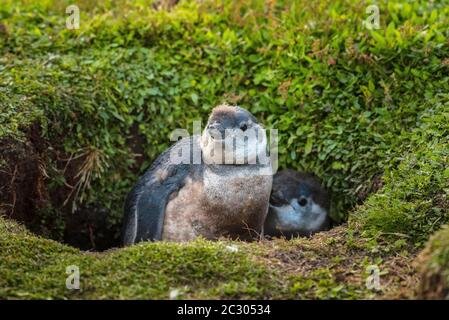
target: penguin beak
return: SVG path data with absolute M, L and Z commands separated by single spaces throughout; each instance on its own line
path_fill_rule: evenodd
M 301 209 L 301 207 L 298 202 L 297 199 L 293 199 L 295 200 L 292 200 L 290 204 L 292 208 L 293 208 L 295 212 L 299 213 L 299 212 Z

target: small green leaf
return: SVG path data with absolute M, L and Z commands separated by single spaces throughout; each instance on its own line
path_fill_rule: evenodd
M 344 164 L 338 161 L 334 161 L 332 164 L 332 169 L 337 170 L 345 169 L 343 168 L 345 167 Z
M 191 98 L 194 104 L 197 105 L 198 105 L 198 95 L 196 93 L 192 93 L 191 96 Z
M 296 160 L 296 153 L 293 149 L 290 153 L 290 156 L 292 160 Z
M 307 155 L 312 151 L 313 143 L 313 137 L 308 137 L 305 147 L 304 154 Z

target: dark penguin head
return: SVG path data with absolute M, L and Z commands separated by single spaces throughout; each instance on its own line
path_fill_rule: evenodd
M 208 164 L 232 164 L 236 165 L 251 164 L 257 164 L 261 157 L 266 152 L 267 142 L 265 129 L 249 111 L 237 106 L 220 105 L 213 109 L 202 135 L 200 142 L 204 161 Z
M 307 236 L 319 231 L 328 229 L 330 224 L 329 214 L 330 204 L 329 196 L 316 177 L 310 174 L 298 172 L 290 169 L 279 171 L 274 177 L 269 212 L 265 224 L 265 234 L 271 236 L 283 236 L 287 237 L 298 236 Z

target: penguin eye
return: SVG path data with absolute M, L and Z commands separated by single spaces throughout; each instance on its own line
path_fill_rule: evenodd
M 246 123 L 244 123 L 240 125 L 240 129 L 243 131 L 246 131 L 248 127 Z
M 276 205 L 281 205 L 285 203 L 285 202 L 279 195 L 273 194 L 272 194 L 270 198 L 270 200 L 271 204 Z
M 308 202 L 306 198 L 301 198 L 299 201 L 299 205 L 304 207 L 305 206 L 306 206 Z

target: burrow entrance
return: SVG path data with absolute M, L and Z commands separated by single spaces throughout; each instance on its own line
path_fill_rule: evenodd
M 27 132 L 25 138 L 21 141 L 14 139 L 0 139 L 0 146 L 1 153 L 0 162 L 0 214 L 24 224 L 29 230 L 38 235 L 58 241 L 83 250 L 101 251 L 120 246 L 120 241 L 122 221 L 120 211 L 120 217 L 111 222 L 109 210 L 100 204 L 78 205 L 74 210 L 73 205 L 73 186 L 76 181 L 77 168 L 81 165 L 80 161 L 74 160 L 67 167 L 67 156 L 54 150 L 41 136 L 39 125 L 33 125 Z M 65 183 L 52 181 L 50 177 L 52 168 L 64 171 L 66 179 Z M 135 147 L 145 142 L 138 140 Z M 137 172 L 141 162 L 133 169 Z M 332 222 L 331 227 L 337 225 L 336 221 Z M 52 145 L 56 145 L 52 140 Z

